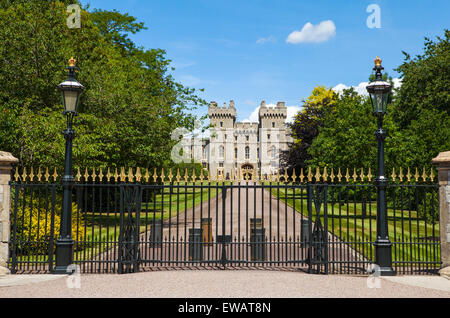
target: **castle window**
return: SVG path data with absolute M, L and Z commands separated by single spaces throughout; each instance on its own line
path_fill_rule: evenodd
M 239 140 L 238 139 L 237 135 L 236 137 L 235 135 L 235 141 Z
M 276 147 L 274 146 L 272 146 L 271 151 L 272 155 L 272 159 L 276 159 L 276 153 L 277 155 Z
M 249 136 L 246 136 L 246 141 L 249 141 Z
M 220 127 L 223 127 L 223 122 L 220 122 Z
M 239 158 L 238 157 L 238 150 L 239 149 L 235 148 L 235 159 Z
M 219 148 L 219 156 L 220 158 L 224 158 L 224 148 L 225 147 L 221 146 Z
M 275 128 L 275 122 L 272 122 L 272 128 Z
M 245 159 L 248 160 L 250 159 L 250 148 L 247 146 L 245 149 Z
M 257 149 L 257 157 L 259 160 L 260 156 L 260 151 L 258 147 Z
M 219 168 L 223 168 L 224 167 L 224 163 L 223 162 L 219 162 Z
M 268 140 L 270 140 L 270 134 L 268 134 L 267 137 Z

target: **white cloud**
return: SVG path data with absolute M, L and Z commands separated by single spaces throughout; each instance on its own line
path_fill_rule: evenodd
M 292 123 L 296 114 L 300 111 L 300 106 L 287 106 L 287 116 L 286 123 Z M 258 106 L 251 114 L 248 119 L 243 120 L 242 122 L 259 122 L 259 112 L 260 106 Z M 266 106 L 269 107 L 274 108 L 277 106 L 274 104 L 267 104 Z
M 332 20 L 328 20 L 326 21 L 321 21 L 319 25 L 314 25 L 308 22 L 303 27 L 301 31 L 294 31 L 290 34 L 286 40 L 287 43 L 295 44 L 304 43 L 314 43 L 323 42 L 328 40 L 336 34 L 336 26 Z
M 367 82 L 362 82 L 355 86 L 348 86 L 344 84 L 341 83 L 335 86 L 333 89 L 335 92 L 339 93 L 343 92 L 344 89 L 348 89 L 351 87 L 355 88 L 354 89 L 359 95 L 368 96 L 368 92 L 367 92 L 366 88 L 369 83 Z M 397 88 L 401 86 L 401 79 L 399 78 L 394 78 L 393 80 L 394 84 L 394 88 Z
M 265 38 L 264 37 L 260 38 L 255 42 L 258 44 L 264 44 L 270 42 L 270 43 L 274 43 L 276 42 L 276 38 L 274 36 L 270 36 Z

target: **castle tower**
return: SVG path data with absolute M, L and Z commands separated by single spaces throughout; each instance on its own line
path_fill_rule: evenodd
M 260 166 L 261 175 L 267 175 L 276 173 L 278 171 L 280 163 L 280 154 L 287 149 L 287 132 L 286 128 L 287 108 L 284 102 L 278 102 L 276 107 L 267 107 L 265 102 L 263 100 L 259 112 L 259 131 L 260 137 L 259 141 L 260 143 L 259 148 L 261 149 Z

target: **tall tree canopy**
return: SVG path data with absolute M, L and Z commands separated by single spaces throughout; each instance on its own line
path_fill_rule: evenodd
M 385 146 L 387 169 L 402 167 L 424 167 L 428 169 L 432 166 L 431 161 L 440 152 L 450 150 L 450 78 L 450 47 L 449 42 L 450 32 L 446 29 L 444 38 L 437 37 L 436 42 L 426 38 L 424 53 L 414 58 L 405 53 L 405 61 L 396 70 L 401 74 L 402 84 L 391 97 L 387 115 L 384 120 L 384 128 L 388 131 Z M 351 88 L 340 94 L 338 98 L 332 99 L 332 111 L 321 112 L 319 116 L 314 116 L 315 109 L 310 102 L 306 101 L 303 109 L 297 116 L 292 128 L 295 143 L 285 155 L 286 165 L 291 168 L 305 165 L 347 168 L 376 168 L 377 145 L 374 133 L 376 129 L 376 121 L 373 115 L 370 100 L 367 96 L 360 96 Z M 312 95 L 318 92 L 315 88 Z M 385 73 L 385 81 L 389 77 Z
M 319 85 L 313 91 L 311 95 L 303 102 L 303 108 L 296 116 L 293 123 L 290 126 L 291 134 L 294 140 L 287 151 L 281 153 L 281 159 L 283 167 L 294 168 L 300 172 L 300 168 L 304 168 L 307 160 L 311 159 L 311 155 L 307 152 L 312 143 L 319 133 L 319 128 L 323 125 L 326 114 L 333 111 L 337 98 L 337 94 L 332 90 Z
M 178 84 L 169 73 L 170 61 L 165 58 L 165 51 L 160 49 L 146 50 L 138 47 L 128 38 L 128 34 L 144 30 L 144 24 L 136 21 L 134 17 L 114 11 L 94 10 L 90 12 L 85 7 L 81 13 L 81 29 L 69 29 L 66 24 L 68 15 L 66 8 L 70 1 L 17 1 L 0 0 L 0 92 L 0 149 L 12 152 L 24 166 L 61 166 L 64 159 L 64 140 L 61 132 L 65 127 L 65 121 L 61 114 L 63 108 L 60 94 L 55 87 L 67 77 L 67 61 L 72 55 L 78 62 L 78 79 L 86 88 L 82 95 L 79 110 L 80 115 L 75 119 L 76 138 L 74 142 L 74 167 L 134 166 L 149 167 L 165 167 L 171 165 L 170 151 L 175 142 L 170 139 L 171 133 L 178 126 L 192 127 L 195 118 L 188 113 L 194 108 L 206 104 L 197 94 L 197 90 Z

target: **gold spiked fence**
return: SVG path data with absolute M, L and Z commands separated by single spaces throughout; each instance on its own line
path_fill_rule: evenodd
M 180 169 L 173 170 L 140 168 L 112 168 L 92 168 L 76 169 L 74 176 L 76 182 L 81 183 L 91 182 L 96 183 L 185 183 L 202 182 L 260 182 L 285 183 L 372 183 L 376 177 L 370 168 L 366 169 L 348 168 L 329 168 L 309 167 L 298 171 L 294 170 L 290 173 L 286 170 L 279 171 L 275 174 L 258 174 L 256 170 L 233 169 L 229 171 L 216 171 L 215 174 L 204 169 L 197 175 L 194 169 L 188 172 L 188 168 L 181 172 Z M 55 168 L 36 168 L 16 167 L 13 176 L 14 182 L 41 183 L 55 183 L 61 180 L 62 174 Z M 430 183 L 437 182 L 437 174 L 433 168 L 429 169 L 423 168 L 393 168 L 389 176 L 391 183 Z

